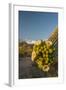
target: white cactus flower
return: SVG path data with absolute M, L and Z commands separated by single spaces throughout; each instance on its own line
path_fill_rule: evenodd
M 50 68 L 49 69 L 49 65 L 44 65 L 42 69 L 43 69 L 44 72 L 48 72 Z

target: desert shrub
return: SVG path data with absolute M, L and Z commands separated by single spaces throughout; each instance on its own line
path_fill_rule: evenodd
M 20 56 L 24 56 L 25 52 L 24 48 L 20 47 L 19 48 L 19 54 Z
M 33 46 L 30 45 L 25 43 L 21 43 L 19 47 L 19 56 L 22 57 L 31 57 L 32 49 Z

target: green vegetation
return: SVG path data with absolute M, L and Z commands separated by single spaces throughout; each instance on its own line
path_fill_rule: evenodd
M 37 40 L 33 47 L 32 57 L 32 61 L 34 61 L 40 69 L 46 72 L 50 69 L 50 65 L 54 62 L 53 52 L 54 54 L 55 48 L 54 49 L 53 45 L 51 41 L 43 41 L 39 40 L 38 42 Z
M 19 45 L 19 56 L 22 57 L 29 57 L 30 56 L 31 58 L 32 49 L 33 45 L 28 44 L 25 42 L 21 42 Z

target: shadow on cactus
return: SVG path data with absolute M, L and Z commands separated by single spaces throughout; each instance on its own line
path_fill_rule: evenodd
M 51 41 L 47 40 L 45 41 L 40 40 L 36 41 L 33 47 L 32 55 L 31 58 L 33 62 L 35 62 L 39 69 L 40 69 L 45 72 L 48 72 L 50 69 L 50 65 L 55 62 L 53 61 L 55 60 L 53 56 L 53 55 L 55 51 L 55 47 L 53 47 L 53 43 Z

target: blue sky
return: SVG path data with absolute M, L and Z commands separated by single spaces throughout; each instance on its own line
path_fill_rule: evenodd
M 55 27 L 58 26 L 58 13 L 46 12 L 39 12 L 25 11 L 19 11 L 19 39 L 20 41 L 25 40 L 38 40 L 39 39 L 43 40 L 48 38 L 53 30 L 54 30 Z

